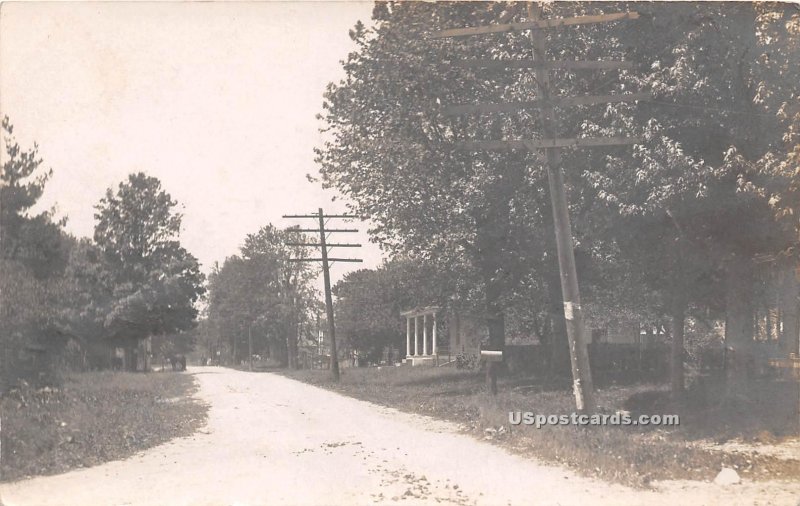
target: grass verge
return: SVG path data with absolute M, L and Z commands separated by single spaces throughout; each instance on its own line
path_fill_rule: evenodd
M 695 443 L 714 434 L 724 439 L 736 437 L 774 442 L 787 435 L 784 405 L 790 400 L 780 391 L 768 397 L 762 392 L 763 405 L 737 405 L 721 407 L 712 402 L 669 404 L 663 388 L 652 385 L 614 386 L 597 389 L 598 403 L 603 411 L 630 410 L 635 414 L 680 414 L 682 423 L 679 427 L 605 426 L 555 426 L 509 425 L 509 411 L 527 411 L 547 415 L 571 414 L 574 410 L 574 400 L 565 383 L 548 384 L 534 379 L 506 378 L 500 380 L 500 394 L 494 398 L 484 393 L 482 376 L 478 372 L 428 368 L 384 367 L 363 369 L 344 369 L 339 384 L 331 382 L 329 372 L 320 370 L 278 371 L 288 377 L 407 412 L 426 415 L 457 422 L 469 433 L 520 454 L 563 465 L 586 475 L 635 486 L 647 486 L 651 481 L 674 479 L 711 480 L 724 467 L 734 468 L 745 478 L 753 480 L 778 479 L 795 480 L 800 478 L 800 459 L 785 459 L 753 452 L 730 453 L 706 448 Z
M 207 407 L 191 398 L 196 389 L 193 377 L 185 374 L 153 373 L 92 372 L 67 375 L 62 387 L 37 389 L 26 387 L 12 390 L 0 399 L 0 414 L 2 418 L 2 463 L 0 479 L 10 481 L 38 475 L 54 474 L 124 458 L 177 437 L 190 435 L 205 422 Z

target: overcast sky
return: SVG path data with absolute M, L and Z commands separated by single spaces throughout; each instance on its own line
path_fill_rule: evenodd
M 92 236 L 94 206 L 108 187 L 115 186 L 131 172 L 142 171 L 159 178 L 165 188 L 184 208 L 182 243 L 200 260 L 206 273 L 212 264 L 236 252 L 245 235 L 270 222 L 282 228 L 298 222 L 280 219 L 282 214 L 306 213 L 322 206 L 327 211 L 344 211 L 342 202 L 331 203 L 332 194 L 305 180 L 306 173 L 316 173 L 312 149 L 322 143 L 315 115 L 320 111 L 325 84 L 343 76 L 339 62 L 354 48 L 347 31 L 359 20 L 369 23 L 371 2 L 178 3 L 81 3 L 3 3 L 0 9 L 0 111 L 11 118 L 18 142 L 26 147 L 36 141 L 47 166 L 55 170 L 43 200 L 69 219 L 67 230 L 78 236 Z M 346 237 L 366 244 L 359 254 L 370 268 L 379 263 L 380 251 L 362 237 Z M 357 264 L 337 265 L 335 279 Z

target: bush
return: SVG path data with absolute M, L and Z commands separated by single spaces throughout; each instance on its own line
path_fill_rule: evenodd
M 479 365 L 479 359 L 477 355 L 464 353 L 459 353 L 456 357 L 456 369 L 476 369 Z

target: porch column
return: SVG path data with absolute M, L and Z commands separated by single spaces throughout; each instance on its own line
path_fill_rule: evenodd
M 418 316 L 414 315 L 414 354 L 415 356 L 419 356 L 418 344 L 419 336 Z
M 428 339 L 427 326 L 428 316 L 426 312 L 423 316 L 423 355 L 427 355 L 428 353 Z
M 432 316 L 433 316 L 432 332 L 432 353 L 434 356 L 437 355 L 437 322 L 436 313 L 434 312 Z
M 411 321 L 409 317 L 406 317 L 407 321 L 407 353 L 406 357 L 411 356 Z

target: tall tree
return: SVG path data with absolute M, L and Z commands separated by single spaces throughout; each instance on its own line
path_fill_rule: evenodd
M 377 4 L 373 14 L 376 26 L 373 32 L 358 24 L 350 34 L 359 47 L 345 62 L 346 79 L 337 85 L 331 84 L 325 96 L 323 121 L 332 138 L 317 153 L 324 185 L 336 187 L 355 201 L 356 213 L 369 216 L 377 226 L 370 232 L 391 250 L 436 262 L 442 269 L 461 273 L 464 283 L 479 287 L 480 313 L 487 315 L 491 348 L 500 349 L 505 345 L 502 298 L 524 276 L 524 262 L 543 248 L 535 239 L 536 228 L 525 220 L 538 215 L 529 197 L 543 191 L 526 177 L 528 157 L 525 153 L 504 155 L 466 153 L 448 148 L 446 143 L 472 136 L 501 137 L 507 123 L 497 117 L 486 121 L 446 120 L 441 116 L 442 105 L 464 102 L 501 100 L 507 87 L 446 63 L 445 55 L 455 51 L 467 58 L 488 49 L 488 42 L 454 43 L 454 49 L 430 44 L 426 32 L 447 23 L 489 23 L 501 13 L 502 5 L 468 4 L 416 4 Z M 511 43 L 501 39 L 498 51 L 506 50 Z M 490 377 L 492 388 L 497 379 Z
M 235 255 L 225 259 L 222 265 L 216 265 L 209 276 L 208 313 L 208 319 L 212 327 L 216 331 L 218 342 L 216 348 L 220 353 L 220 360 L 227 356 L 235 365 L 237 358 L 238 346 L 244 326 L 256 319 L 257 309 L 253 301 L 258 297 L 257 292 L 263 285 L 248 286 L 248 276 L 246 266 L 241 258 Z M 243 287 L 251 288 L 248 291 Z
M 209 282 L 209 320 L 228 341 L 229 353 L 237 364 L 244 356 L 248 334 L 252 333 L 257 348 L 267 347 L 270 355 L 289 367 L 297 367 L 298 337 L 301 326 L 309 323 L 315 312 L 317 302 L 312 283 L 315 273 L 308 263 L 289 262 L 288 258 L 305 258 L 309 252 L 301 246 L 287 246 L 288 243 L 300 244 L 307 241 L 301 233 L 292 230 L 282 231 L 270 224 L 255 233 L 247 235 L 238 255 L 227 258 L 221 267 L 212 272 Z
M 41 197 L 52 171 L 43 169 L 36 144 L 31 150 L 23 150 L 14 138 L 12 125 L 8 117 L 2 119 L 2 131 L 5 154 L 0 175 L 0 383 L 15 381 L 23 372 L 17 366 L 21 365 L 15 358 L 23 347 L 55 344 L 52 339 L 59 313 L 63 284 L 61 279 L 70 243 L 62 230 L 63 221 L 54 222 L 52 210 L 35 214 L 34 209 Z M 40 371 L 28 371 L 35 378 Z
M 391 287 L 387 285 L 385 278 L 379 270 L 363 269 L 349 273 L 331 289 L 336 298 L 335 308 L 337 327 L 337 333 L 342 335 L 347 346 L 369 361 L 375 363 L 379 363 L 385 349 L 399 343 L 401 334 L 401 322 L 398 315 L 393 311 Z
M 105 368 L 111 366 L 106 337 L 105 319 L 111 308 L 114 289 L 114 279 L 113 274 L 106 261 L 103 251 L 89 239 L 84 238 L 75 242 L 71 248 L 64 276 L 64 295 L 60 302 L 59 327 L 61 331 L 77 340 L 81 346 L 81 360 L 84 368 Z
M 53 210 L 43 211 L 33 215 L 33 209 L 42 196 L 47 182 L 52 175 L 52 169 L 46 170 L 42 168 L 43 160 L 39 157 L 37 145 L 27 151 L 22 149 L 13 136 L 13 126 L 7 116 L 1 119 L 5 153 L 0 176 L 0 248 L 3 258 L 17 260 L 30 269 L 39 279 L 60 273 L 65 266 L 68 247 L 62 240 L 62 227 L 65 220 L 53 221 Z
M 656 99 L 634 111 L 623 106 L 610 108 L 608 115 L 623 124 L 639 125 L 646 140 L 626 161 L 619 158 L 611 163 L 614 179 L 597 171 L 591 176 L 603 196 L 622 214 L 662 223 L 668 246 L 653 267 L 668 282 L 663 284 L 666 302 L 672 306 L 675 334 L 679 336 L 681 307 L 691 300 L 691 288 L 685 284 L 699 279 L 724 291 L 723 301 L 726 317 L 726 343 L 735 358 L 731 371 L 732 391 L 738 391 L 754 359 L 752 347 L 757 271 L 754 258 L 787 250 L 797 244 L 796 222 L 789 228 L 774 219 L 777 189 L 789 188 L 791 181 L 774 160 L 784 159 L 786 122 L 766 107 L 795 97 L 797 84 L 775 86 L 780 80 L 766 73 L 761 62 L 771 60 L 772 50 L 759 35 L 762 16 L 786 19 L 788 5 L 731 4 L 720 10 L 705 4 L 660 5 L 642 4 L 642 17 L 620 36 L 637 61 L 649 60 L 649 68 L 642 67 L 639 74 L 631 74 L 616 87 L 632 85 L 652 91 Z M 783 90 L 769 101 L 763 98 L 765 88 Z M 706 295 L 701 302 L 707 306 L 715 305 L 715 297 Z
M 788 251 L 797 240 L 796 219 L 788 228 L 774 219 L 777 203 L 791 203 L 791 168 L 790 161 L 778 167 L 774 160 L 786 160 L 787 105 L 796 94 L 797 80 L 790 80 L 795 43 L 780 43 L 764 29 L 766 19 L 785 41 L 794 36 L 796 19 L 784 6 L 727 5 L 722 11 L 705 4 L 636 4 L 641 18 L 619 25 L 597 24 L 547 32 L 549 56 L 556 60 L 630 59 L 635 69 L 611 74 L 569 70 L 553 71 L 552 82 L 557 96 L 651 91 L 656 99 L 648 104 L 616 104 L 559 110 L 558 129 L 564 137 L 639 132 L 645 141 L 634 149 L 567 151 L 562 158 L 575 224 L 577 256 L 591 260 L 583 265 L 596 270 L 598 261 L 636 267 L 647 293 L 656 292 L 653 303 L 673 320 L 675 389 L 681 390 L 683 320 L 691 304 L 726 308 L 728 342 L 743 365 L 751 360 L 754 256 Z M 495 347 L 502 342 L 502 312 L 525 278 L 554 270 L 543 268 L 552 256 L 548 202 L 541 161 L 524 153 L 490 154 L 452 150 L 460 140 L 538 138 L 543 126 L 533 110 L 453 119 L 442 114 L 446 105 L 529 100 L 532 88 L 531 73 L 468 68 L 454 64 L 455 59 L 530 59 L 530 41 L 518 32 L 434 42 L 427 36 L 431 30 L 491 23 L 519 13 L 507 4 L 386 4 L 375 7 L 373 31 L 358 25 L 350 32 L 359 47 L 345 62 L 346 79 L 328 88 L 322 117 L 329 139 L 318 152 L 323 184 L 339 188 L 356 202 L 356 211 L 375 219 L 374 237 L 392 247 L 465 264 L 474 284 L 480 285 Z M 577 2 L 546 5 L 549 17 L 619 11 L 619 5 Z M 560 299 L 557 285 L 545 279 L 551 299 Z M 776 44 L 781 48 L 776 62 L 769 57 Z M 761 70 L 768 60 L 776 78 Z M 591 213 L 606 206 L 606 212 L 595 218 Z M 647 241 L 656 243 L 657 252 L 648 250 Z M 768 88 L 776 94 L 766 100 Z
M 778 117 L 784 130 L 783 139 L 785 149 L 772 151 L 759 167 L 766 171 L 779 173 L 783 179 L 767 178 L 771 185 L 759 188 L 775 211 L 777 219 L 796 237 L 800 237 L 800 219 L 797 212 L 800 207 L 800 106 L 800 85 L 800 69 L 796 63 L 800 55 L 800 14 L 795 10 L 779 8 L 766 4 L 758 5 L 757 34 L 759 44 L 762 49 L 758 62 L 762 77 L 758 84 L 757 102 L 763 105 L 766 111 Z M 783 349 L 787 357 L 791 352 L 800 356 L 800 289 L 796 268 L 800 261 L 800 249 L 794 244 L 774 257 L 773 263 L 780 271 L 780 301 Z
M 312 283 L 316 273 L 307 262 L 290 262 L 289 259 L 308 258 L 309 252 L 304 246 L 289 246 L 289 244 L 302 244 L 308 242 L 302 233 L 289 229 L 282 232 L 271 224 L 261 228 L 256 234 L 248 234 L 241 249 L 243 259 L 254 267 L 267 286 L 271 286 L 273 290 L 263 302 L 264 309 L 271 307 L 276 316 L 273 320 L 282 324 L 282 328 L 278 331 L 285 341 L 287 350 L 286 361 L 290 368 L 298 368 L 298 340 L 301 326 L 308 323 L 316 305 L 316 296 Z M 265 314 L 261 319 L 268 318 Z
M 354 200 L 357 213 L 370 216 L 376 224 L 372 235 L 394 250 L 436 259 L 479 287 L 482 313 L 487 317 L 491 348 L 500 349 L 504 344 L 504 301 L 535 271 L 547 274 L 544 281 L 551 302 L 548 312 L 563 344 L 552 349 L 567 350 L 545 166 L 537 154 L 524 151 L 492 153 L 454 149 L 460 141 L 541 138 L 542 124 L 536 111 L 524 108 L 509 114 L 451 117 L 444 113 L 449 105 L 529 101 L 535 86 L 531 72 L 477 69 L 458 65 L 456 60 L 485 59 L 531 59 L 532 46 L 527 34 L 513 33 L 435 41 L 428 36 L 434 29 L 493 24 L 498 18 L 519 15 L 519 7 L 500 3 L 489 4 L 471 3 L 379 3 L 373 13 L 376 28 L 368 30 L 359 24 L 350 33 L 359 48 L 344 62 L 345 80 L 328 86 L 322 119 L 329 139 L 317 152 L 323 184 L 336 187 Z M 558 59 L 594 59 L 598 56 L 613 57 L 623 52 L 618 40 L 604 26 L 555 35 L 551 45 Z M 609 79 L 596 73 L 563 72 L 557 75 L 558 95 L 585 94 L 587 88 Z M 602 118 L 602 109 L 581 110 L 564 115 L 562 133 L 567 137 L 579 131 L 583 122 Z M 552 14 L 599 13 L 605 7 L 548 6 Z
M 197 312 L 195 304 L 204 291 L 202 274 L 196 259 L 179 244 L 181 216 L 175 209 L 177 203 L 162 189 L 159 180 L 141 173 L 129 175 L 128 180 L 119 184 L 116 193 L 110 189 L 96 207 L 94 240 L 102 250 L 112 275 L 114 289 L 110 308 L 105 317 L 105 327 L 130 354 L 139 340 L 155 334 L 171 333 L 190 328 L 194 325 Z

